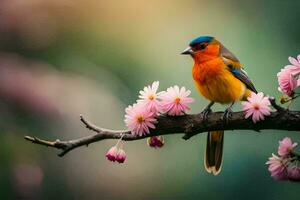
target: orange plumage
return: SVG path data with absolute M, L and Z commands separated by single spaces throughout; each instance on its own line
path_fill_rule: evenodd
M 202 51 L 197 53 L 193 56 L 195 63 L 194 63 L 192 72 L 194 81 L 197 88 L 200 93 L 207 99 L 211 101 L 222 103 L 230 103 L 238 100 L 243 99 L 249 96 L 250 92 L 246 87 L 245 84 L 235 77 L 229 70 L 223 59 L 220 55 L 220 46 L 216 40 L 216 44 L 209 44 L 206 49 Z M 236 65 L 238 68 L 241 65 L 238 63 L 240 65 Z

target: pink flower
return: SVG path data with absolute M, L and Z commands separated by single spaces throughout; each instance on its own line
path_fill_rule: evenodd
M 194 101 L 193 98 L 187 97 L 191 94 L 190 90 L 186 90 L 185 87 L 183 87 L 179 88 L 176 84 L 174 87 L 171 87 L 167 89 L 167 91 L 162 94 L 160 98 L 161 98 L 162 102 L 162 107 L 163 111 L 172 116 L 177 116 L 185 114 L 186 111 L 189 110 L 188 104 L 192 103 Z
M 283 93 L 289 96 L 293 96 L 294 95 L 294 91 L 297 87 L 298 84 L 297 81 L 292 74 L 291 68 L 285 67 L 284 69 L 280 69 L 282 70 L 277 74 L 278 80 L 279 85 L 278 90 Z
M 126 159 L 126 154 L 124 150 L 123 149 L 119 149 L 119 151 L 118 152 L 115 160 L 120 163 L 123 163 Z
M 149 127 L 150 128 L 155 129 L 155 125 L 153 124 L 157 122 L 155 118 L 155 114 L 147 109 L 141 104 L 137 103 L 138 104 L 133 104 L 133 106 L 128 106 L 125 111 L 126 111 L 125 120 L 126 125 L 133 135 L 137 135 L 141 136 L 150 133 Z
M 148 138 L 147 142 L 150 147 L 159 148 L 163 147 L 164 143 L 164 140 L 162 136 L 154 136 L 149 138 Z
M 271 174 L 271 178 L 272 177 L 276 180 L 287 180 L 287 168 L 284 163 L 284 160 L 281 158 L 273 154 L 271 155 L 273 156 L 268 159 L 270 160 L 265 163 L 269 165 L 268 169 Z
M 115 146 L 114 146 L 110 148 L 106 154 L 106 157 L 109 161 L 113 161 L 113 163 L 116 159 L 118 152 L 118 148 Z
M 289 60 L 292 65 L 288 65 L 286 66 L 277 74 L 279 86 L 278 90 L 283 93 L 291 97 L 292 96 L 294 95 L 294 91 L 299 85 L 300 87 L 300 81 L 299 77 L 300 71 L 300 55 L 298 55 L 296 59 L 292 57 L 289 57 Z
M 116 145 L 112 147 L 111 147 L 106 154 L 106 158 L 110 161 L 114 162 L 117 161 L 118 163 L 122 163 L 124 162 L 126 158 L 126 154 L 124 150 L 120 148 Z
M 288 178 L 293 181 L 300 181 L 300 168 L 297 166 L 293 166 L 289 169 L 288 170 Z
M 269 97 L 264 97 L 263 93 L 261 92 L 257 94 L 251 92 L 251 96 L 247 98 L 248 101 L 242 103 L 243 109 L 243 110 L 245 113 L 245 118 L 249 118 L 252 114 L 252 119 L 255 124 L 257 121 L 264 120 L 264 116 L 267 116 L 271 114 L 270 111 L 270 102 L 268 98 Z
M 162 92 L 158 93 L 157 92 L 159 85 L 159 81 L 154 81 L 151 86 L 143 87 L 145 88 L 138 93 L 140 93 L 139 98 L 141 99 L 136 102 L 143 104 L 146 108 L 152 112 L 156 113 L 160 111 L 161 109 L 161 105 L 159 100 L 158 99 L 161 93 Z
M 286 137 L 281 141 L 279 141 L 278 154 L 281 156 L 285 156 L 289 155 L 290 151 L 294 149 L 293 148 L 297 146 L 297 143 L 292 143 L 292 140 L 290 138 Z

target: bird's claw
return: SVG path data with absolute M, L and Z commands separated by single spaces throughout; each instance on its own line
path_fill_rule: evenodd
M 224 113 L 221 118 L 221 119 L 227 123 L 228 123 L 229 119 L 231 119 L 232 115 L 232 111 L 233 112 L 231 108 L 227 108 L 224 112 Z
M 208 115 L 212 110 L 210 108 L 206 108 L 200 113 L 200 117 L 202 121 L 206 121 L 208 117 Z

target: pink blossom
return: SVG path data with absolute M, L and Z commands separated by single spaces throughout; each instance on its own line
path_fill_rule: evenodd
M 292 140 L 290 138 L 286 137 L 281 141 L 279 141 L 278 154 L 281 156 L 285 156 L 289 155 L 290 151 L 294 149 L 293 148 L 297 146 L 297 143 L 292 143 Z
M 276 180 L 287 180 L 287 168 L 285 164 L 283 159 L 273 154 L 271 155 L 273 156 L 268 159 L 270 160 L 265 163 L 269 165 L 268 169 L 271 174 L 271 178 L 272 177 Z
M 292 74 L 291 68 L 285 67 L 284 69 L 280 69 L 282 70 L 277 74 L 279 86 L 278 89 L 279 91 L 289 96 L 293 96 L 294 95 L 294 91 L 297 87 L 298 83 L 297 84 L 297 79 L 295 79 L 295 78 Z
M 163 147 L 164 143 L 164 138 L 161 136 L 154 136 L 149 138 L 148 138 L 147 142 L 150 147 L 159 148 Z
M 118 152 L 118 148 L 115 146 L 114 146 L 110 148 L 106 154 L 106 157 L 109 161 L 113 161 L 113 163 L 116 159 Z
M 292 57 L 289 57 L 289 60 L 292 65 L 288 65 L 286 66 L 277 74 L 279 86 L 278 90 L 283 93 L 291 97 L 292 96 L 294 95 L 294 91 L 299 85 L 300 87 L 300 80 L 299 76 L 300 72 L 300 55 L 298 55 L 296 59 Z
M 172 116 L 177 116 L 185 114 L 186 111 L 190 109 L 188 106 L 188 105 L 194 101 L 194 99 L 189 97 L 188 97 L 191 93 L 191 91 L 190 90 L 186 90 L 185 87 L 183 87 L 179 88 L 176 84 L 174 87 L 171 87 L 167 89 L 167 91 L 162 94 L 160 98 L 161 98 L 162 102 L 162 107 L 163 111 Z
M 252 119 L 255 124 L 257 121 L 264 120 L 265 116 L 267 116 L 271 114 L 270 111 L 270 102 L 267 96 L 265 98 L 262 92 L 257 93 L 259 94 L 251 93 L 251 96 L 246 99 L 249 100 L 242 103 L 243 109 L 243 110 L 245 113 L 245 118 L 249 118 L 252 114 Z
M 292 167 L 288 169 L 288 178 L 293 181 L 300 181 L 300 168 L 297 166 L 292 166 Z
M 120 148 L 118 152 L 115 160 L 120 163 L 123 163 L 126 159 L 126 154 L 124 150 Z
M 152 112 L 156 113 L 160 111 L 161 109 L 161 104 L 159 100 L 158 100 L 161 93 L 162 92 L 158 93 L 157 92 L 159 85 L 159 81 L 154 81 L 151 86 L 143 87 L 145 88 L 138 93 L 140 93 L 139 97 L 140 99 L 136 102 L 141 103 L 146 107 L 146 108 Z
M 132 134 L 141 136 L 150 133 L 149 127 L 150 128 L 155 129 L 155 125 L 153 124 L 157 122 L 155 118 L 155 114 L 149 110 L 145 108 L 142 104 L 138 103 L 137 104 L 133 104 L 133 106 L 128 106 L 125 111 L 126 111 L 125 120 L 126 125 L 131 132 Z

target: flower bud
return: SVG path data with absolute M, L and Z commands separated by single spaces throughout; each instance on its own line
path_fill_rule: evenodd
M 160 148 L 164 146 L 164 138 L 161 136 L 154 136 L 149 138 L 148 138 L 147 142 L 150 147 L 156 148 Z
M 280 99 L 280 103 L 283 104 L 284 104 L 289 101 L 289 98 L 286 96 L 281 96 Z
M 108 150 L 106 154 L 106 158 L 110 161 L 114 161 L 113 162 L 116 160 L 118 152 L 118 148 L 115 146 L 112 147 Z
M 126 159 L 126 154 L 124 150 L 123 149 L 119 149 L 119 151 L 118 152 L 115 160 L 119 163 L 123 163 Z

